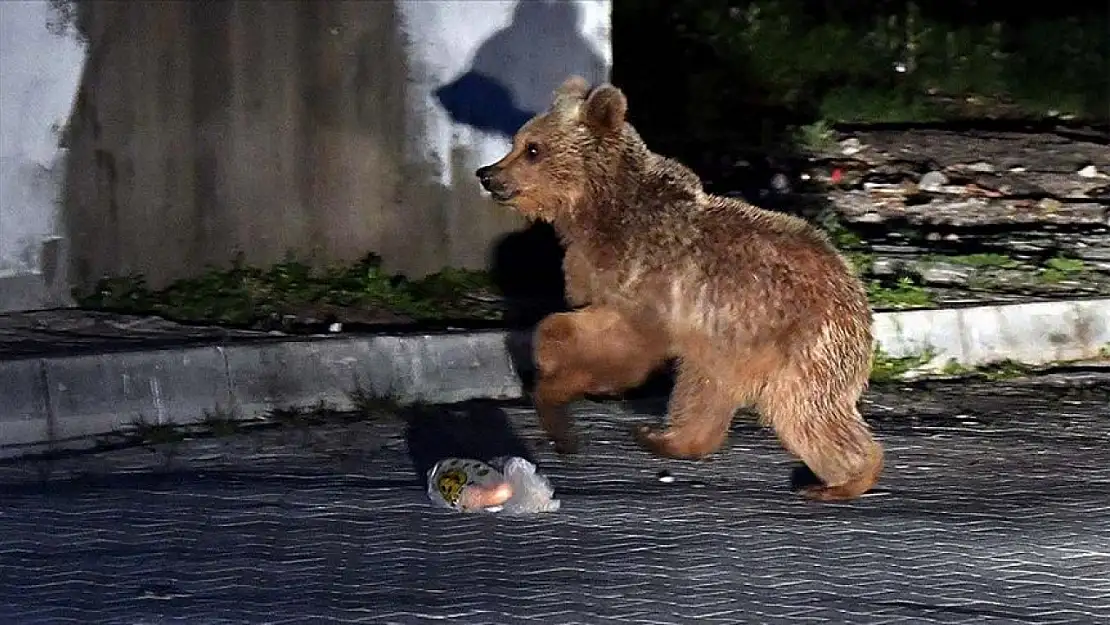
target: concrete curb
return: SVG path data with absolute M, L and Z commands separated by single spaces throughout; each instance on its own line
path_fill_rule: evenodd
M 311 407 L 323 401 L 340 410 L 352 409 L 356 391 L 407 402 L 449 403 L 478 398 L 512 399 L 522 397 L 520 355 L 527 354 L 527 335 L 502 331 L 435 334 L 305 337 L 279 342 L 215 345 L 55 357 L 0 360 L 0 458 L 46 449 L 88 446 L 94 437 L 123 429 L 139 420 L 157 424 L 197 423 L 210 414 L 258 418 L 275 409 Z M 935 357 L 923 367 L 937 369 L 953 360 L 968 367 L 1006 360 L 1035 364 L 1100 358 L 1110 344 L 1110 300 L 1106 299 L 953 309 L 878 313 L 875 320 L 876 344 L 893 357 L 913 356 L 931 350 Z
M 1031 365 L 1088 360 L 1105 357 L 1110 345 L 1110 298 L 1086 300 L 1046 302 L 936 310 L 920 310 L 877 314 L 874 323 L 876 341 L 887 355 L 902 357 L 933 351 L 934 356 L 922 369 L 938 369 L 952 360 L 967 366 L 976 366 L 1008 360 Z

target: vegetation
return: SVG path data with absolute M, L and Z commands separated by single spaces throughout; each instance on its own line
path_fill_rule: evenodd
M 935 305 L 932 294 L 909 277 L 901 277 L 891 286 L 884 285 L 881 281 L 872 279 L 868 283 L 868 298 L 875 308 L 886 309 L 928 308 Z
M 655 110 L 642 112 L 643 120 L 682 117 L 688 131 L 702 138 L 737 122 L 737 111 L 763 121 L 775 116 L 799 129 L 809 143 L 822 140 L 829 123 L 858 122 L 923 122 L 973 118 L 1077 118 L 1104 122 L 1110 99 L 1110 64 L 1105 45 L 1105 7 L 1067 2 L 1029 8 L 995 0 L 980 0 L 970 3 L 929 3 L 914 1 L 857 0 L 835 3 L 811 3 L 787 0 L 613 0 L 614 76 L 632 87 L 636 101 Z M 672 93 L 662 94 L 655 80 L 639 80 L 649 70 L 654 77 L 664 72 L 677 83 Z M 752 136 L 768 133 L 766 126 L 756 123 L 746 128 Z
M 925 259 L 937 262 L 947 262 L 959 265 L 983 269 L 984 268 L 1016 268 L 1020 263 L 1014 259 L 1004 255 L 995 253 L 979 253 L 977 254 L 944 256 L 942 257 L 932 256 Z
M 265 269 L 245 266 L 237 261 L 230 269 L 211 269 L 199 277 L 179 280 L 160 290 L 150 290 L 141 275 L 101 279 L 90 293 L 75 293 L 79 305 L 85 309 L 130 314 L 152 314 L 183 323 L 216 324 L 237 327 L 270 327 L 289 314 L 358 319 L 375 318 L 381 322 L 468 320 L 498 320 L 503 317 L 496 289 L 485 272 L 448 269 L 415 282 L 383 273 L 374 257 L 348 266 L 334 266 L 319 272 L 297 261 L 286 261 Z M 902 277 L 890 283 L 868 277 L 866 281 L 870 302 L 879 309 L 904 309 L 934 306 L 932 295 L 910 277 Z M 849 259 L 864 276 L 871 261 L 866 253 L 848 253 Z
M 913 122 L 990 117 L 1043 118 L 1069 116 L 1102 121 L 1110 104 L 1110 65 L 1105 44 L 1105 7 L 1064 3 L 1029 8 L 995 0 L 955 3 L 876 0 L 812 3 L 789 0 L 614 0 L 612 16 L 613 78 L 630 94 L 632 119 L 659 149 L 681 158 L 687 155 L 655 139 L 674 134 L 708 152 L 740 138 L 798 147 L 829 147 L 835 139 L 834 125 L 847 122 Z M 140 275 L 104 279 L 89 293 L 77 294 L 79 304 L 90 309 L 157 315 L 180 321 L 269 328 L 288 316 L 324 316 L 337 309 L 419 321 L 438 319 L 500 319 L 499 296 L 486 273 L 451 269 L 418 281 L 386 274 L 375 255 L 358 262 L 316 270 L 292 259 L 269 268 L 246 267 L 241 261 L 153 291 Z M 828 226 L 833 239 L 867 282 L 870 299 L 878 309 L 902 309 L 933 306 L 933 297 L 913 274 L 885 281 L 872 276 L 873 259 L 858 235 L 834 223 Z M 52 30 L 82 32 L 88 17 L 80 1 L 53 0 Z M 1057 257 L 1034 274 L 1044 284 L 1072 280 L 1085 270 L 1082 261 Z M 1013 269 L 1021 264 L 1002 255 L 987 253 L 936 259 L 982 269 Z M 658 76 L 668 76 L 667 88 L 660 88 Z
M 116 448 L 121 446 L 142 445 L 174 447 L 190 439 L 231 436 L 248 431 L 253 428 L 274 426 L 304 428 L 335 423 L 376 420 L 385 415 L 402 415 L 403 409 L 394 397 L 377 396 L 359 388 L 349 395 L 353 409 L 342 412 L 335 406 L 323 400 L 311 406 L 299 407 L 275 408 L 261 419 L 245 419 L 235 410 L 206 411 L 200 420 L 190 425 L 172 422 L 157 423 L 140 416 L 110 434 L 100 438 L 99 443 L 100 448 Z
M 490 301 L 493 288 L 485 273 L 456 269 L 448 269 L 421 280 L 413 281 L 383 272 L 378 257 L 371 255 L 358 262 L 348 265 L 337 264 L 318 271 L 301 262 L 289 260 L 264 269 L 244 265 L 240 256 L 228 269 L 211 268 L 199 277 L 179 280 L 158 291 L 148 289 L 142 274 L 101 280 L 90 293 L 75 293 L 79 305 L 85 308 L 133 314 L 155 314 L 182 322 L 203 322 L 242 326 L 266 324 L 277 318 L 309 309 L 352 308 L 361 311 L 379 311 L 387 316 L 397 315 L 417 320 L 456 318 L 492 319 L 501 313 Z
M 969 367 L 951 358 L 940 371 L 944 375 L 959 377 L 981 378 L 994 381 L 1010 379 L 1027 375 L 1036 371 L 1036 367 L 1010 360 L 1004 360 L 975 367 Z
M 926 364 L 935 357 L 935 352 L 931 349 L 924 350 L 920 353 L 902 357 L 892 357 L 876 347 L 874 352 L 871 376 L 871 381 L 880 383 L 893 381 L 901 378 L 911 371 Z
M 1040 278 L 1044 281 L 1050 283 L 1055 283 L 1076 278 L 1086 271 L 1086 264 L 1080 259 L 1070 258 L 1060 255 L 1046 261 L 1040 272 Z
M 129 428 L 123 435 L 132 440 L 154 445 L 169 444 L 174 444 L 185 440 L 186 436 L 179 426 L 173 423 L 153 423 L 141 417 L 132 421 Z
M 934 377 L 938 374 L 942 376 L 997 381 L 1017 378 L 1030 375 L 1065 363 L 1050 363 L 1042 365 L 1031 365 L 1011 360 L 1004 360 L 973 366 L 965 365 L 952 357 L 938 370 L 931 369 L 927 372 L 921 372 L 921 377 Z M 903 379 L 908 373 L 927 364 L 935 358 L 936 352 L 931 349 L 927 349 L 918 354 L 897 358 L 885 354 L 880 348 L 876 348 L 872 368 L 871 381 L 880 383 Z M 1109 350 L 1105 357 L 1110 357 Z

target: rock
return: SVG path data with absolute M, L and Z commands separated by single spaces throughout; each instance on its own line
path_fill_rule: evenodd
M 770 185 L 775 192 L 780 193 L 789 193 L 791 185 L 788 177 L 782 173 L 777 173 L 772 177 Z
M 1078 171 L 1078 175 L 1085 178 L 1096 178 L 1101 176 L 1097 169 L 1094 165 L 1087 165 Z
M 948 179 L 943 173 L 936 171 L 931 171 L 923 175 L 917 186 L 923 191 L 932 192 L 940 192 L 944 186 L 948 183 Z
M 846 190 L 829 193 L 829 201 L 845 222 L 880 223 L 891 220 L 903 220 L 911 227 L 941 226 L 961 228 L 992 226 L 1012 228 L 1055 226 L 1094 227 L 1095 233 L 1107 227 L 1107 207 L 1096 202 L 1072 202 L 1064 203 L 1054 200 L 1040 203 L 1026 199 L 967 197 L 944 197 L 921 203 L 908 204 L 905 196 L 887 189 L 875 189 L 868 190 Z
M 1029 182 L 1059 197 L 1077 198 L 1086 197 L 1087 190 L 1106 180 L 1110 171 L 1110 150 L 1106 149 L 1105 140 L 1094 134 L 1088 139 L 1077 134 L 1012 132 L 933 130 L 873 130 L 854 133 L 860 144 L 868 147 L 854 158 L 873 168 L 895 162 L 908 162 L 933 169 L 942 169 L 952 178 L 961 173 L 974 175 L 1006 171 L 1030 175 Z M 1085 171 L 1086 175 L 1076 175 L 1077 171 Z
M 995 197 L 1016 196 L 1036 197 L 1050 195 L 1045 189 L 1031 181 L 1028 175 L 1017 175 L 1007 172 L 998 174 L 987 174 L 975 175 L 965 182 L 965 190 L 970 194 L 986 195 Z
M 859 153 L 862 149 L 861 141 L 857 138 L 853 137 L 840 141 L 841 153 L 846 156 L 852 156 Z
M 862 240 L 862 246 L 852 248 L 868 256 L 856 259 L 869 277 L 888 279 L 910 274 L 940 303 L 1012 302 L 1110 294 L 1110 154 L 1103 137 L 1068 131 L 1036 133 L 997 131 L 895 130 L 860 131 L 838 143 L 799 177 L 827 182 L 829 168 L 842 172 L 837 185 L 819 190 L 817 204 Z M 1084 261 L 1080 270 L 1052 266 L 1046 271 L 1043 263 L 1059 254 Z
M 939 262 L 935 263 L 923 263 L 919 268 L 920 277 L 926 284 L 947 285 L 963 285 L 967 283 L 971 275 L 975 273 L 974 268 L 955 264 Z

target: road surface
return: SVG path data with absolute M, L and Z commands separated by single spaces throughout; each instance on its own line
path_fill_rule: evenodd
M 13 625 L 80 623 L 114 624 L 409 623 L 683 623 L 1099 623 L 1110 615 L 1110 375 L 1015 382 L 889 386 L 869 392 L 864 408 L 888 448 L 887 470 L 877 491 L 851 504 L 814 504 L 788 490 L 793 463 L 768 433 L 739 418 L 726 451 L 701 463 L 657 460 L 638 450 L 627 433 L 632 424 L 658 419 L 659 403 L 583 403 L 577 410 L 587 442 L 580 457 L 559 459 L 542 447 L 535 457 L 562 502 L 561 511 L 534 517 L 463 515 L 431 508 L 418 475 L 444 454 L 530 453 L 521 440 L 537 437 L 534 414 L 524 406 L 477 403 L 405 422 L 393 415 L 315 423 L 294 421 L 279 428 L 0 466 L 0 622 Z

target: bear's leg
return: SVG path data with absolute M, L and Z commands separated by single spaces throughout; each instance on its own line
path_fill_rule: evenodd
M 707 373 L 707 368 L 698 366 L 687 361 L 680 364 L 675 384 L 668 406 L 668 426 L 664 431 L 642 425 L 637 431 L 637 438 L 642 445 L 657 455 L 681 459 L 697 459 L 702 458 L 718 450 L 726 440 L 731 422 L 739 406 L 735 391 L 717 376 Z
M 535 330 L 534 357 L 538 373 L 533 397 L 541 425 L 558 453 L 574 453 L 578 449 L 573 420 L 568 410 L 568 404 L 588 394 L 606 394 L 617 393 L 643 383 L 652 372 L 664 364 L 666 359 L 665 341 L 652 340 L 652 335 L 613 309 L 597 306 L 591 306 L 575 312 L 553 314 L 543 320 Z
M 853 392 L 839 397 L 818 396 L 822 385 L 815 381 L 804 382 L 798 379 L 797 383 L 769 384 L 759 406 L 764 420 L 772 426 L 784 447 L 803 462 L 824 483 L 802 489 L 802 494 L 814 500 L 835 501 L 854 499 L 871 489 L 877 482 L 884 467 L 884 452 L 857 408 Z

